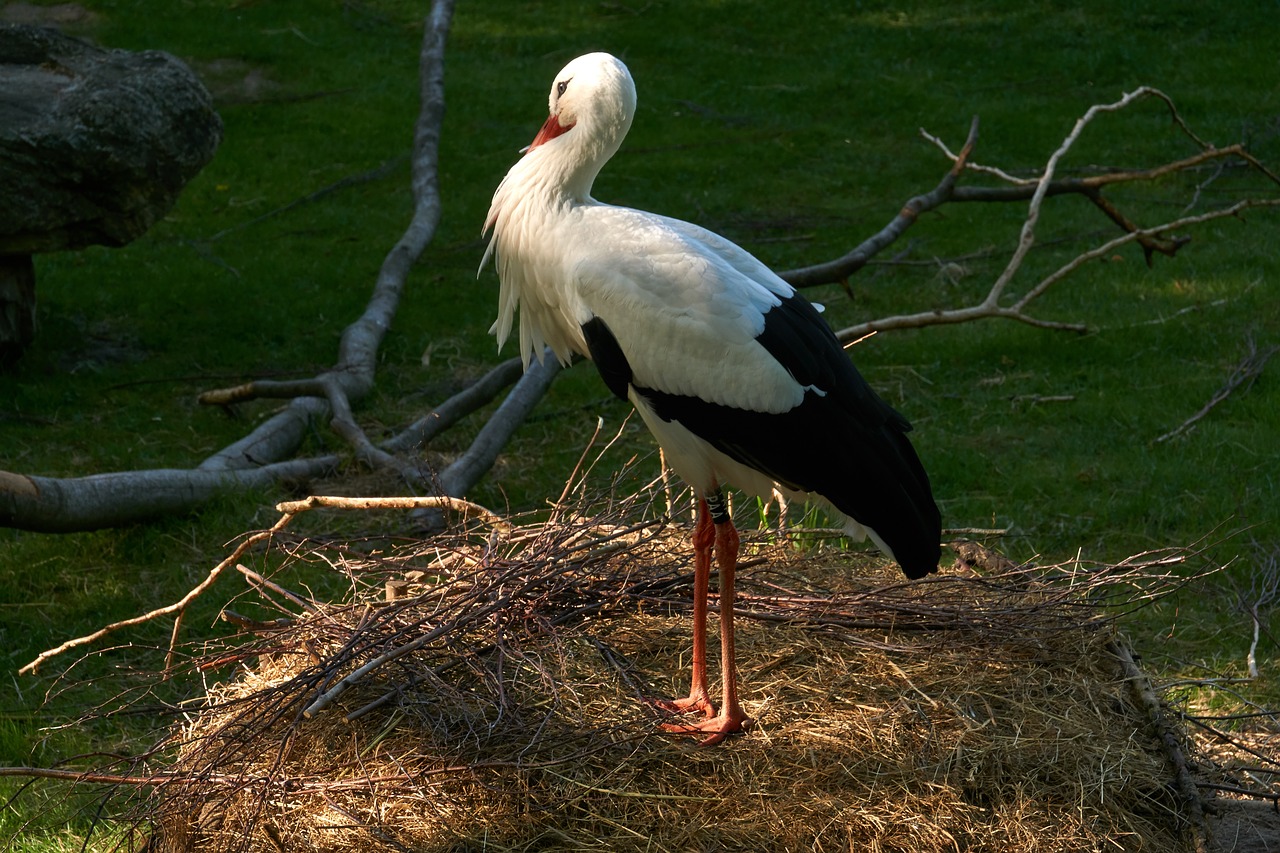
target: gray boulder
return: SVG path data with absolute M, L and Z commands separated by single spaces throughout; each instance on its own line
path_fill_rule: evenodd
M 182 62 L 165 52 L 105 50 L 50 29 L 21 25 L 0 25 L 0 363 L 16 358 L 34 335 L 34 277 L 30 254 L 77 249 L 93 244 L 121 246 L 140 236 L 172 207 L 184 185 L 211 159 L 222 137 L 222 124 L 202 83 Z

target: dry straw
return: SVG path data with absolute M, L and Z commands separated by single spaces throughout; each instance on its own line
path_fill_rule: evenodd
M 658 730 L 663 716 L 643 699 L 686 690 L 691 577 L 685 531 L 643 514 L 645 500 L 595 500 L 601 516 L 559 510 L 540 520 L 479 519 L 427 540 L 320 541 L 279 531 L 242 571 L 251 589 L 223 612 L 240 632 L 189 654 L 190 666 L 214 682 L 152 761 L 157 782 L 135 814 L 150 829 L 152 850 L 501 851 L 533 850 L 1060 851 L 1191 849 L 1198 831 L 1159 733 L 1116 658 L 1113 616 L 1177 588 L 1187 553 L 1152 553 L 1118 565 L 1015 566 L 972 544 L 938 577 L 908 584 L 878 558 L 759 534 L 744 551 L 738 637 L 745 704 L 758 723 L 750 733 L 709 750 Z M 310 565 L 340 574 L 349 592 L 341 603 L 324 602 L 287 588 Z

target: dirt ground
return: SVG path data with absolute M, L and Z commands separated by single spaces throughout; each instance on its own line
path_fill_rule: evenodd
M 1213 853 L 1275 853 L 1280 850 L 1280 812 L 1274 804 L 1262 802 L 1220 799 L 1213 803 L 1217 813 L 1210 816 L 1209 822 L 1211 834 L 1209 850 Z

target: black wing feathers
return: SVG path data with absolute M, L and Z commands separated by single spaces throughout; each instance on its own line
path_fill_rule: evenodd
M 906 435 L 911 429 L 909 422 L 875 393 L 851 362 L 828 325 L 808 301 L 796 294 L 765 314 L 765 329 L 757 339 L 803 386 L 812 386 L 800 405 L 783 414 L 758 413 L 711 403 L 695 398 L 638 388 L 662 418 L 677 421 L 730 457 L 761 472 L 788 488 L 819 494 L 856 521 L 874 530 L 889 546 L 908 577 L 920 577 L 936 570 L 940 555 L 941 521 L 925 470 Z
M 903 416 L 882 400 L 856 370 L 828 325 L 809 302 L 796 294 L 765 314 L 765 329 L 757 339 L 803 386 L 810 387 L 800 405 L 782 414 L 750 411 L 651 389 L 636 387 L 663 420 L 677 421 L 725 454 L 793 490 L 820 494 L 848 516 L 876 532 L 889 546 L 909 578 L 921 577 L 938 568 L 941 519 L 925 472 L 906 434 L 912 428 Z M 596 317 L 582 326 L 592 358 L 610 391 L 626 400 L 633 376 L 629 362 L 607 325 Z
M 603 320 L 598 317 L 594 317 L 589 321 L 581 326 L 591 357 L 607 387 L 617 396 L 624 400 L 628 400 L 628 388 L 634 375 L 631 367 L 616 338 Z

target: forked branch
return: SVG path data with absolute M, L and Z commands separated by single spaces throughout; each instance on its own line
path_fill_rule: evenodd
M 1149 264 L 1156 252 L 1172 258 L 1191 238 L 1173 232 L 1217 219 L 1237 216 L 1247 208 L 1280 206 L 1277 198 L 1249 198 L 1197 215 L 1188 215 L 1153 226 L 1140 227 L 1102 193 L 1107 187 L 1159 179 L 1212 162 L 1239 161 L 1279 187 L 1280 178 L 1238 144 L 1219 149 L 1203 141 L 1188 126 L 1167 94 L 1144 86 L 1111 103 L 1094 105 L 1077 121 L 1036 178 L 1016 178 L 1005 170 L 972 162 L 977 126 L 976 118 L 959 153 L 953 153 L 940 139 L 922 130 L 922 135 L 936 146 L 952 161 L 952 169 L 933 191 L 913 199 L 888 225 L 838 260 L 781 274 L 797 287 L 840 282 L 900 236 L 925 212 L 951 202 L 1030 202 L 1014 251 L 982 300 L 970 306 L 896 315 L 841 329 L 837 336 L 847 344 L 875 331 L 969 322 L 989 318 L 1010 319 L 1043 328 L 1080 332 L 1088 330 L 1086 324 L 1039 319 L 1027 312 L 1031 302 L 1086 263 L 1133 242 L 1141 247 Z M 1057 178 L 1058 167 L 1089 125 L 1101 114 L 1116 112 L 1151 97 L 1166 104 L 1175 125 L 1201 149 L 1197 154 L 1144 170 L 1117 170 L 1080 178 Z M 1036 242 L 1036 232 L 1045 199 L 1065 195 L 1083 195 L 1124 233 L 1079 255 L 1027 289 L 1022 296 L 1007 303 L 1004 297 Z M 959 186 L 958 179 L 964 171 L 997 177 L 1008 186 L 981 187 Z

